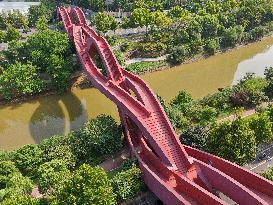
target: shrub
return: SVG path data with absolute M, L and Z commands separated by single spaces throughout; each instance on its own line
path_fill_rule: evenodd
M 21 195 L 14 195 L 16 196 L 12 196 L 8 198 L 1 202 L 1 205 L 19 205 L 17 204 L 24 205 L 39 205 L 39 204 L 38 200 L 34 199 L 30 198 L 32 197 Z
M 5 40 L 5 32 L 4 32 L 0 30 L 0 43 L 3 43 Z
M 144 188 L 144 183 L 141 177 L 141 170 L 134 165 L 132 167 L 124 171 L 117 173 L 111 181 L 114 191 L 117 195 L 118 201 L 126 201 L 133 198 L 134 197 L 141 192 Z
M 271 97 L 273 97 L 273 67 L 269 67 L 271 68 L 266 68 L 265 72 L 264 73 L 266 81 L 267 79 L 268 85 L 266 88 L 266 94 Z
M 72 177 L 68 180 L 57 194 L 57 204 L 62 205 L 73 204 L 78 205 L 85 204 L 108 205 L 113 205 L 117 204 L 116 201 L 116 197 L 114 193 L 110 182 L 108 178 L 106 173 L 101 168 L 97 167 L 94 168 L 88 165 L 83 164 L 79 169 L 75 171 Z
M 38 183 L 39 191 L 44 194 L 45 193 L 49 194 L 53 192 L 53 193 L 59 188 L 63 186 L 64 182 L 68 180 L 70 173 L 66 166 L 65 162 L 61 160 L 53 160 L 45 163 L 40 166 L 37 173 L 38 177 Z
M 6 187 L 6 183 L 9 181 L 12 176 L 19 173 L 19 171 L 16 167 L 14 163 L 10 161 L 1 161 L 0 164 L 0 190 L 5 188 Z
M 180 139 L 181 143 L 185 144 L 192 147 L 202 150 L 205 150 L 206 148 L 206 143 L 209 133 L 209 132 L 208 128 L 200 125 L 196 125 L 198 126 L 193 126 L 188 129 L 183 133 L 180 135 Z
M 5 36 L 5 40 L 3 41 L 7 42 L 14 41 L 12 40 L 18 41 L 21 37 L 20 33 L 18 33 L 20 32 L 15 29 L 17 28 L 12 27 L 14 26 L 8 25 L 7 30 Z
M 180 91 L 178 95 L 171 101 L 171 105 L 174 105 L 180 109 L 180 110 L 185 111 L 185 110 L 188 106 L 189 104 L 193 102 L 192 96 L 187 92 L 187 91 L 184 90 Z
M 238 43 L 240 43 L 243 36 L 243 34 L 244 28 L 241 26 L 235 26 L 230 28 L 224 29 L 221 40 L 221 43 L 223 47 L 233 47 Z
M 205 41 L 204 50 L 206 54 L 211 55 L 215 54 L 217 50 L 218 50 L 220 46 L 219 44 L 219 40 L 213 39 L 209 39 Z
M 261 174 L 261 175 L 269 180 L 273 181 L 273 168 L 271 168 L 271 169 Z
M 170 63 L 175 65 L 176 64 L 182 63 L 187 59 L 189 55 L 189 51 L 187 47 L 185 46 L 177 46 L 173 48 L 172 47 L 170 54 L 167 58 L 167 61 Z

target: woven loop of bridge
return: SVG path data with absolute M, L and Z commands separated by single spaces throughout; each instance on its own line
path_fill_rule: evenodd
M 117 106 L 124 129 L 125 135 L 132 152 L 138 160 L 142 173 L 144 181 L 152 192 L 167 205 L 189 204 L 212 205 L 236 204 L 249 205 L 273 205 L 273 183 L 237 165 L 215 156 L 181 144 L 166 115 L 163 109 L 152 90 L 138 77 L 128 72 L 121 67 L 107 41 L 103 37 L 99 35 L 88 25 L 84 14 L 80 8 L 76 7 L 58 7 L 58 14 L 70 39 L 74 42 L 77 54 L 82 66 L 93 86 L 114 102 Z M 105 69 L 99 69 L 96 62 L 99 60 Z

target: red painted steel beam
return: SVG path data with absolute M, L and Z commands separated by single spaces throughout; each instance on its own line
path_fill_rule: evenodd
M 273 205 L 273 183 L 251 172 L 225 160 L 215 156 L 181 144 L 167 117 L 155 95 L 148 86 L 138 77 L 124 70 L 119 64 L 111 48 L 106 40 L 100 36 L 88 25 L 82 10 L 77 7 L 71 8 L 59 7 L 58 12 L 59 18 L 63 21 L 65 30 L 70 38 L 74 42 L 80 62 L 92 84 L 117 105 L 125 131 L 124 131 L 132 152 L 138 159 L 145 183 L 165 204 L 170 205 L 182 204 L 189 205 L 197 204 L 206 205 L 223 205 L 230 204 L 219 197 L 219 193 L 222 193 L 234 201 L 238 204 L 247 205 Z M 102 72 L 96 65 L 94 56 L 99 56 L 102 62 L 106 72 Z

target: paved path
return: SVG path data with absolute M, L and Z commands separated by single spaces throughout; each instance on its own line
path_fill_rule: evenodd
M 154 62 L 166 60 L 168 55 L 163 55 L 165 56 L 161 56 L 156 58 L 134 58 L 126 61 L 125 63 L 128 65 L 133 63 L 144 62 Z

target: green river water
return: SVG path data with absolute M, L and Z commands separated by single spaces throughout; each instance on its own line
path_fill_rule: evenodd
M 73 130 L 80 128 L 87 119 L 95 117 L 100 114 L 107 114 L 112 115 L 117 121 L 119 118 L 115 105 L 94 88 L 81 90 L 80 89 L 60 95 L 41 97 L 37 99 L 17 104 L 0 106 L 0 150 L 12 150 L 20 147 L 26 144 L 37 143 L 45 138 L 55 134 L 65 134 Z M 211 93 L 215 92 L 218 88 L 228 86 L 237 82 L 246 72 L 254 72 L 262 77 L 265 67 L 269 66 L 273 66 L 273 37 L 268 37 L 256 43 L 217 55 L 195 62 L 179 66 L 165 70 L 147 74 L 141 76 L 142 79 L 149 84 L 152 89 L 166 100 L 169 101 L 177 95 L 180 90 L 184 89 L 191 93 L 194 98 L 199 98 Z

